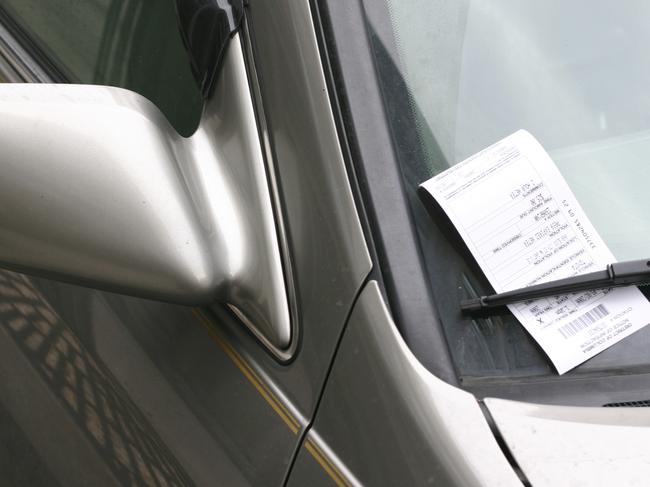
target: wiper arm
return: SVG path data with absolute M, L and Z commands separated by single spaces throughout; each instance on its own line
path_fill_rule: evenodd
M 645 259 L 609 264 L 605 270 L 593 272 L 505 292 L 461 301 L 460 305 L 462 313 L 471 314 L 514 303 L 532 299 L 594 289 L 599 289 L 650 283 L 650 259 Z

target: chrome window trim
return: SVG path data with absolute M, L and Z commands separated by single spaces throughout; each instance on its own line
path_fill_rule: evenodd
M 31 82 L 48 83 L 63 82 L 66 80 L 58 73 L 48 73 L 39 63 L 29 51 L 22 43 L 18 32 L 19 28 L 11 19 L 8 13 L 0 6 L 0 73 L 4 74 L 8 82 Z M 52 66 L 52 70 L 56 69 Z
M 267 124 L 257 71 L 255 65 L 251 41 L 248 18 L 244 15 L 239 35 L 243 52 L 252 100 L 258 126 L 259 137 L 266 169 L 267 178 L 281 259 L 288 304 L 291 333 L 289 345 L 286 349 L 281 349 L 275 346 L 262 336 L 255 335 L 278 360 L 284 363 L 289 362 L 294 356 L 298 346 L 300 332 L 298 306 L 293 268 L 284 218 L 283 209 L 278 186 L 277 169 Z M 254 329 L 248 326 L 254 334 Z

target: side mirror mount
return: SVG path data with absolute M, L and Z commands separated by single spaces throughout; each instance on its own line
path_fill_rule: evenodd
M 204 305 L 216 302 L 227 303 L 258 337 L 277 350 L 287 349 L 291 339 L 290 313 L 271 197 L 241 47 L 238 40 L 229 46 L 215 90 L 196 133 L 187 139 L 178 135 L 155 106 L 136 93 L 117 88 L 81 85 L 1 84 L 0 92 L 0 267 L 111 291 L 189 305 Z

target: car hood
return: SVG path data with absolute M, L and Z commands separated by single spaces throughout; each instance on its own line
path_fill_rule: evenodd
M 650 478 L 650 450 L 647 445 L 650 438 L 650 408 L 615 408 L 573 407 L 541 405 L 498 399 L 487 398 L 484 402 L 492 416 L 499 432 L 518 465 L 533 487 L 557 486 L 611 486 L 615 485 L 636 486 L 647 486 Z

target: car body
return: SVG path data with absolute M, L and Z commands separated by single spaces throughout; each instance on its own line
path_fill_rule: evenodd
M 650 462 L 644 447 L 650 419 L 645 409 L 599 408 L 613 397 L 641 399 L 646 392 L 644 372 L 607 375 L 612 391 L 596 387 L 591 370 L 561 379 L 547 373 L 476 377 L 462 372 L 452 357 L 456 345 L 441 324 L 448 306 L 436 300 L 414 220 L 430 217 L 405 188 L 392 123 L 402 117 L 388 101 L 376 65 L 394 57 L 378 51 L 372 40 L 381 37 L 379 14 L 367 1 L 251 0 L 247 2 L 191 1 L 154 5 L 140 0 L 100 2 L 22 2 L 0 1 L 0 80 L 46 85 L 6 87 L 0 93 L 0 167 L 3 173 L 0 216 L 0 298 L 0 475 L 8 485 L 608 485 L 645 485 Z M 453 291 L 460 265 L 454 275 L 433 274 Z M 181 258 L 186 244 L 206 261 Z M 114 87 L 55 87 L 63 81 Z M 206 268 L 209 278 L 192 280 Z

